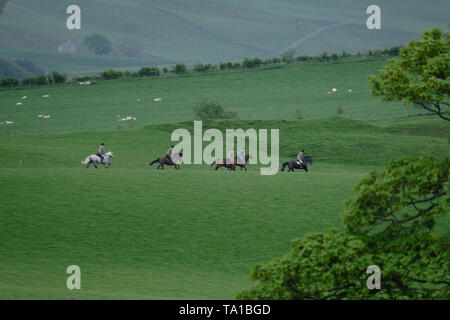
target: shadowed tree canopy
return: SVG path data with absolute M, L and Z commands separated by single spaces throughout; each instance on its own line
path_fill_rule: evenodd
M 98 55 L 108 55 L 112 50 L 112 44 L 105 36 L 98 34 L 92 34 L 88 36 L 84 39 L 84 44 L 87 45 L 88 49 L 93 51 Z
M 293 242 L 291 252 L 267 263 L 255 266 L 251 273 L 252 279 L 259 281 L 255 287 L 239 294 L 238 299 L 437 299 L 450 299 L 450 258 L 447 251 L 450 246 L 449 234 L 439 237 L 432 234 L 436 219 L 442 215 L 447 214 L 450 201 L 448 196 L 450 164 L 450 160 L 441 161 L 430 158 L 415 159 L 407 158 L 391 162 L 384 171 L 370 174 L 355 187 L 356 197 L 348 202 L 344 214 L 344 231 L 331 230 L 327 232 L 308 235 Z M 367 277 L 366 270 L 369 265 L 378 265 L 381 270 L 381 290 L 369 290 L 366 285 Z
M 436 27 L 435 29 L 423 33 L 422 39 L 411 41 L 407 47 L 401 49 L 399 58 L 393 59 L 382 70 L 380 76 L 370 76 L 369 81 L 372 86 L 372 93 L 378 96 L 382 96 L 385 101 L 402 101 L 407 104 L 411 103 L 419 106 L 437 115 L 443 119 L 450 121 L 450 81 L 449 77 L 450 71 L 450 43 L 449 32 L 445 33 Z
M 4 7 L 5 7 L 5 6 L 7 2 L 7 0 L 0 0 L 0 16 L 2 12 Z

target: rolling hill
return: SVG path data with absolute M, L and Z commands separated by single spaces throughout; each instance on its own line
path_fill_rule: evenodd
M 192 64 L 197 62 L 214 63 L 221 61 L 239 61 L 246 57 L 271 57 L 279 54 L 289 47 L 295 47 L 298 53 L 315 55 L 326 51 L 332 53 L 364 51 L 370 49 L 379 49 L 406 44 L 426 28 L 438 27 L 447 28 L 449 5 L 446 0 L 435 0 L 432 5 L 418 0 L 410 1 L 378 1 L 382 11 L 382 30 L 371 31 L 366 28 L 366 9 L 369 4 L 365 1 L 344 0 L 338 2 L 330 0 L 308 1 L 281 0 L 277 1 L 259 0 L 231 1 L 208 0 L 172 1 L 154 0 L 150 1 L 138 0 L 125 1 L 83 0 L 76 1 L 82 11 L 82 30 L 67 30 L 65 24 L 66 16 L 65 9 L 73 2 L 67 1 L 44 0 L 37 2 L 17 0 L 7 2 L 0 19 L 0 56 L 30 60 L 46 71 L 54 69 L 72 74 L 91 73 L 111 67 L 133 69 L 146 65 L 165 65 L 181 62 Z M 100 57 L 88 52 L 83 43 L 84 37 L 93 33 L 103 34 L 112 41 L 114 50 L 110 57 Z M 67 40 L 73 41 L 78 49 L 76 54 L 57 54 L 57 46 Z

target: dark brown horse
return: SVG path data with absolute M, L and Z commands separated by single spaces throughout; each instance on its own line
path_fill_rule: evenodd
M 216 165 L 215 171 L 222 167 L 224 167 L 228 169 L 229 170 L 235 171 L 237 166 L 241 167 L 241 170 L 244 169 L 247 171 L 247 167 L 246 166 L 250 157 L 248 153 L 245 157 L 245 160 L 243 164 L 239 164 L 237 160 L 237 157 L 234 157 L 234 162 L 232 163 L 226 163 L 226 160 L 224 159 L 219 159 L 213 162 L 210 166 L 213 166 L 215 163 Z
M 238 162 L 236 156 L 234 160 L 234 164 L 231 169 L 231 170 L 235 170 L 236 166 L 242 167 L 241 168 L 241 172 L 244 168 L 246 172 L 247 171 L 247 167 L 246 166 L 250 157 L 250 155 L 248 154 L 245 156 L 244 163 L 240 164 Z
M 284 171 L 286 166 L 288 166 L 288 171 L 294 172 L 294 169 L 302 169 L 308 172 L 308 164 L 309 162 L 312 166 L 312 157 L 310 156 L 308 156 L 303 159 L 302 164 L 297 164 L 299 163 L 295 160 L 293 160 L 283 163 L 281 171 Z
M 148 164 L 150 166 L 156 163 L 159 163 L 157 169 L 164 169 L 164 165 L 174 165 L 174 167 L 177 171 L 178 170 L 180 169 L 180 165 L 172 162 L 172 161 L 169 160 L 167 156 L 163 156 L 165 157 L 160 157 L 153 161 Z M 182 154 L 182 153 L 177 154 L 179 155 L 179 156 L 181 160 Z

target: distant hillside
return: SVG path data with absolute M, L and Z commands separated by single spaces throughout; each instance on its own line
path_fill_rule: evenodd
M 279 54 L 290 47 L 294 47 L 299 55 L 308 54 L 315 55 L 325 51 L 331 53 L 364 51 L 370 49 L 380 49 L 405 44 L 425 29 L 435 27 L 447 28 L 450 5 L 447 0 L 436 0 L 431 3 L 418 0 L 376 1 L 382 10 L 382 30 L 368 30 L 366 26 L 366 9 L 370 2 L 359 0 L 318 0 L 312 1 L 290 0 L 170 0 L 131 0 L 125 1 L 79 0 L 75 3 L 81 7 L 81 30 L 66 30 L 66 9 L 73 1 L 42 0 L 38 1 L 16 0 L 7 2 L 0 20 L 0 55 L 30 60 L 46 71 L 54 69 L 71 73 L 86 73 L 98 71 L 110 67 L 134 69 L 144 65 L 165 65 L 181 62 L 192 64 L 197 62 L 214 63 L 221 61 L 239 61 L 246 57 L 271 57 Z M 113 52 L 107 57 L 96 56 L 83 45 L 84 38 L 93 33 L 99 33 L 107 37 L 113 44 Z M 56 48 L 69 39 L 76 45 L 77 54 L 59 54 Z
M 36 66 L 35 64 L 29 61 L 25 60 L 15 60 L 8 58 L 4 57 L 0 57 L 0 78 L 17 78 L 21 79 L 27 77 L 33 76 L 44 73 L 44 71 Z

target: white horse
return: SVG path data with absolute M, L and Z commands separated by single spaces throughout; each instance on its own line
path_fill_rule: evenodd
M 83 161 L 80 162 L 84 165 L 87 165 L 86 168 L 90 168 L 89 167 L 91 163 L 94 164 L 94 165 L 97 170 L 97 164 L 104 164 L 106 169 L 107 168 L 110 166 L 109 161 L 109 157 L 114 158 L 114 156 L 112 152 L 110 151 L 104 154 L 103 162 L 99 156 L 93 154 L 87 157 L 85 157 L 87 158 Z

